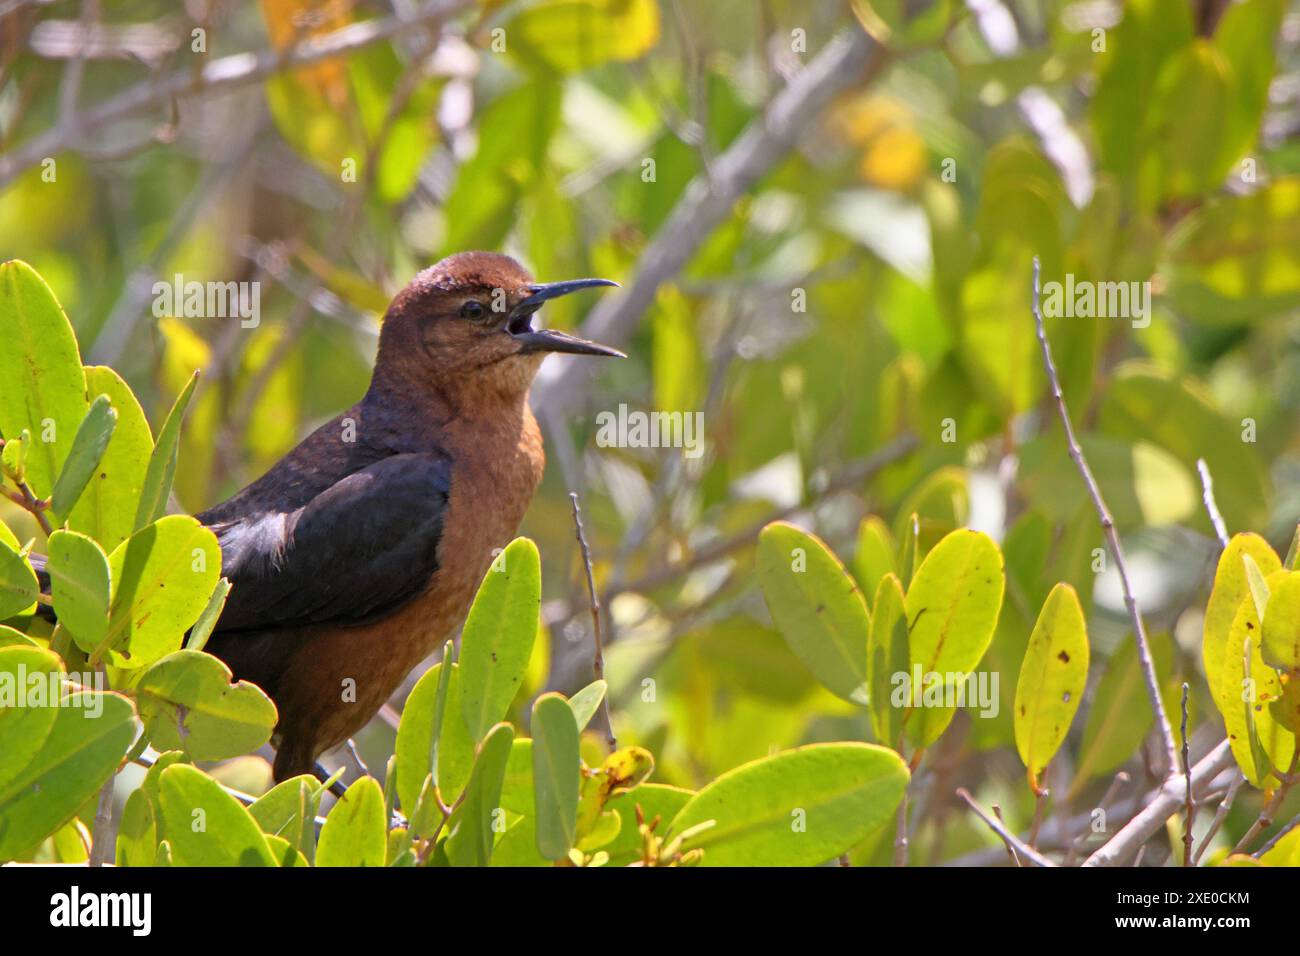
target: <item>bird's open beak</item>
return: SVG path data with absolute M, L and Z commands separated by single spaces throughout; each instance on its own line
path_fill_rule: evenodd
M 584 289 L 599 286 L 618 286 L 615 282 L 597 277 L 533 285 L 529 287 L 530 295 L 516 305 L 510 314 L 507 329 L 514 338 L 521 343 L 523 352 L 559 352 L 617 357 L 627 357 L 621 351 L 553 329 L 532 329 L 531 318 L 546 301 Z

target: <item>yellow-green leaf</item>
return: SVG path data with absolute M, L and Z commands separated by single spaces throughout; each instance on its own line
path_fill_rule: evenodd
M 247 809 L 214 779 L 190 764 L 174 764 L 166 768 L 159 777 L 159 799 L 172 866 L 276 866 L 277 862 L 259 826 Z
M 489 730 L 479 748 L 464 799 L 447 824 L 449 832 L 445 845 L 447 859 L 455 866 L 489 866 L 492 855 L 499 814 L 503 812 L 500 799 L 505 774 L 514 738 L 514 729 L 508 723 L 499 723 Z M 566 713 L 571 714 L 566 703 L 559 699 Z
M 1270 545 L 1261 536 L 1251 533 L 1239 533 L 1230 540 L 1219 559 L 1203 625 L 1203 664 L 1212 697 L 1221 713 L 1225 713 L 1228 706 L 1227 695 L 1222 680 L 1225 644 L 1239 605 L 1249 592 L 1246 567 L 1242 557 L 1249 554 L 1265 577 L 1281 568 L 1280 561 Z
M 1295 674 L 1300 668 L 1300 572 L 1285 572 L 1272 589 L 1262 630 L 1262 652 L 1265 662 L 1272 666 Z
M 534 703 L 531 724 L 534 740 L 532 749 L 537 848 L 543 857 L 553 860 L 563 858 L 574 845 L 580 780 L 580 766 L 578 727 L 572 709 L 559 694 L 544 694 Z
M 528 538 L 517 538 L 498 556 L 485 575 L 464 626 L 459 660 L 461 715 L 471 738 L 478 742 L 488 729 L 504 718 L 526 671 L 538 625 L 541 589 L 540 557 L 536 545 Z
M 936 678 L 948 686 L 974 670 L 992 640 L 1001 606 L 1005 584 L 1002 556 L 996 544 L 984 533 L 963 529 L 948 534 L 926 556 L 907 591 L 905 606 L 911 630 L 909 635 L 910 661 L 914 672 L 919 666 L 923 682 Z M 913 707 L 905 718 L 908 732 L 918 747 L 926 747 L 940 736 L 951 721 L 955 707 Z
M 888 573 L 880 581 L 876 591 L 869 638 L 867 668 L 873 731 L 878 742 L 897 749 L 900 743 L 905 708 L 894 705 L 893 693 L 898 675 L 909 675 L 909 643 L 904 591 L 896 575 Z
M 387 849 L 387 825 L 383 792 L 377 781 L 369 776 L 363 776 L 354 782 L 330 811 L 322 828 L 316 855 L 316 865 L 326 867 L 383 867 L 385 862 Z
M 1082 697 L 1088 675 L 1089 649 L 1084 614 L 1076 593 L 1068 584 L 1060 583 L 1050 592 L 1031 634 L 1019 676 L 1014 705 L 1014 726 L 1017 749 L 1028 770 L 1030 786 L 1038 792 L 1040 776 L 1064 740 Z
M 194 760 L 221 760 L 251 752 L 269 741 L 277 720 L 277 710 L 268 696 L 256 685 L 242 680 L 232 684 L 232 671 L 221 659 L 196 651 L 183 649 L 164 657 L 146 670 L 135 687 L 139 710 L 152 744 L 158 750 L 182 750 Z
M 675 835 L 711 820 L 716 824 L 691 836 L 685 847 L 704 849 L 703 866 L 805 866 L 822 864 L 855 846 L 894 815 L 909 780 L 908 768 L 896 752 L 874 745 L 858 743 L 811 744 L 753 761 L 725 773 L 696 793 L 675 816 L 668 832 Z
M 0 435 L 17 438 L 27 428 L 33 439 L 26 451 L 26 477 L 37 497 L 48 495 L 73 443 L 73 439 L 87 409 L 86 382 L 73 329 L 49 286 L 33 268 L 18 259 L 0 264 L 0 329 L 4 330 L 4 347 L 0 349 Z
M 622 62 L 640 58 L 659 41 L 660 25 L 658 4 L 653 0 L 541 0 L 527 6 L 507 24 L 505 31 L 509 50 L 529 64 L 539 64 L 561 72 L 575 72 L 609 62 Z
M 71 635 L 78 648 L 90 652 L 103 640 L 107 629 L 111 587 L 109 561 L 100 546 L 90 537 L 73 531 L 57 530 L 49 537 L 47 569 L 50 577 L 53 604 L 60 623 Z
M 215 535 L 191 516 L 171 515 L 146 526 L 112 551 L 109 557 L 113 594 L 110 607 L 108 632 L 95 653 L 102 657 L 107 651 L 109 663 L 122 668 L 143 668 L 181 647 L 185 631 L 193 625 L 205 607 L 221 571 L 221 551 Z
M 869 613 L 857 583 L 821 540 L 786 522 L 772 522 L 760 532 L 757 556 L 757 573 L 772 619 L 794 652 L 820 682 L 841 697 L 864 706 L 868 701 L 866 682 L 866 654 L 870 625 Z

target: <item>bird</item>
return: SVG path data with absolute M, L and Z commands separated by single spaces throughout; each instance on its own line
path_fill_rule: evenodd
M 318 758 L 355 734 L 371 719 L 411 671 L 456 632 L 496 555 L 514 537 L 543 475 L 545 459 L 541 432 L 529 405 L 529 388 L 542 362 L 550 353 L 626 357 L 622 351 L 532 323 L 544 302 L 585 289 L 618 284 L 604 278 L 538 283 L 515 259 L 496 252 L 465 252 L 449 256 L 420 272 L 394 297 L 383 319 L 371 382 L 359 402 L 316 429 L 253 483 L 195 517 L 216 534 L 230 593 L 203 650 L 225 661 L 235 679 L 253 682 L 271 697 L 279 713 L 273 736 L 275 781 L 320 771 Z

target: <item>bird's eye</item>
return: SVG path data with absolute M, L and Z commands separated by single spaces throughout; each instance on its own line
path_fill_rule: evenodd
M 471 300 L 464 303 L 460 310 L 460 315 L 467 319 L 476 320 L 481 318 L 484 314 L 485 310 L 482 304 L 476 301 Z

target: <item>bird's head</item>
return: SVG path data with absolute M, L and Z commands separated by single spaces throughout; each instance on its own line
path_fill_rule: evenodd
M 525 394 L 545 355 L 554 352 L 588 355 L 625 357 L 621 351 L 559 331 L 540 327 L 535 316 L 546 301 L 587 288 L 617 284 L 607 279 L 581 279 L 540 284 L 512 257 L 490 252 L 468 252 L 450 256 L 418 274 L 391 302 L 381 333 L 377 372 L 386 364 L 400 364 L 408 374 L 437 376 L 444 384 L 452 377 L 464 385 L 509 394 Z

